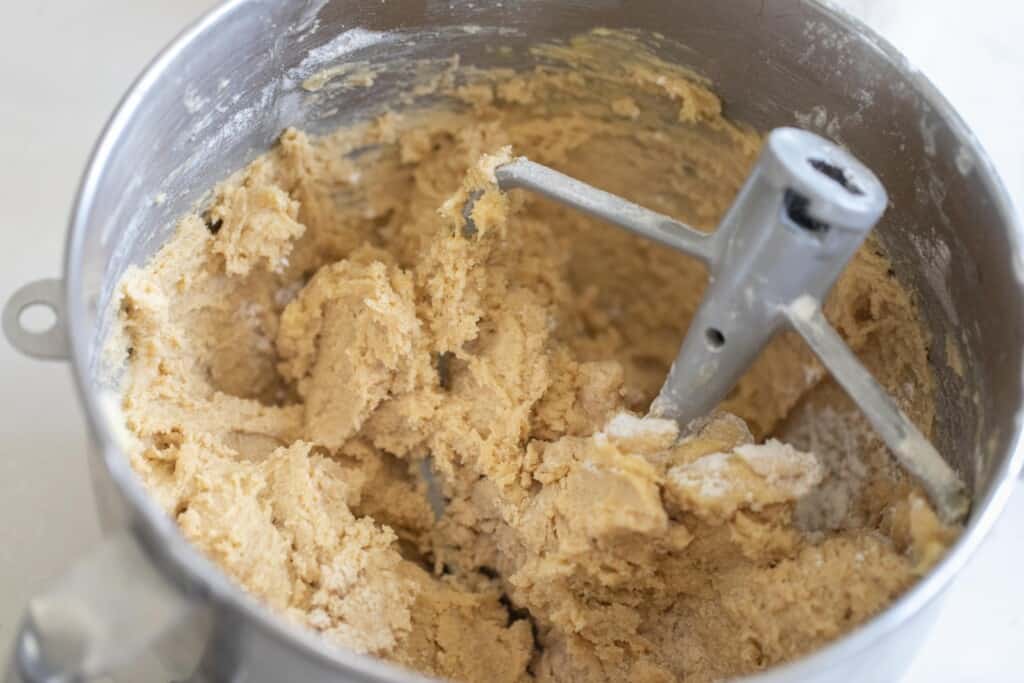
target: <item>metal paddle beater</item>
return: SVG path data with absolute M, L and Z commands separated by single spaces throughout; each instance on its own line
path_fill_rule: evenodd
M 860 362 L 824 317 L 820 304 L 886 208 L 888 195 L 875 175 L 848 152 L 813 133 L 791 128 L 772 130 L 748 178 L 715 232 L 708 234 L 521 157 L 497 167 L 494 172 L 500 189 L 528 189 L 702 260 L 709 268 L 710 282 L 661 391 L 650 407 L 650 416 L 674 419 L 682 428 L 719 405 L 775 334 L 787 326 L 797 332 L 867 417 L 903 468 L 921 484 L 942 519 L 948 522 L 962 521 L 970 505 L 959 477 Z

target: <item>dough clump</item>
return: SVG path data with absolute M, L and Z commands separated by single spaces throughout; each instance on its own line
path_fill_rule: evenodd
M 210 208 L 182 219 L 177 232 L 146 266 L 129 270 L 122 279 L 119 318 L 127 346 L 123 404 L 133 467 L 185 536 L 249 592 L 275 610 L 343 647 L 456 681 L 712 681 L 760 670 L 818 648 L 882 610 L 933 564 L 954 538 L 796 337 L 777 338 L 718 411 L 681 432 L 675 423 L 641 417 L 662 383 L 702 292 L 705 275 L 697 263 L 540 198 L 496 188 L 494 167 L 519 153 L 709 230 L 731 202 L 759 148 L 757 133 L 723 118 L 719 99 L 685 73 L 642 52 L 634 41 L 604 31 L 546 51 L 554 67 L 521 74 L 476 74 L 470 86 L 439 78 L 436 92 L 454 105 L 406 115 L 389 112 L 317 140 L 288 129 L 274 149 L 216 188 Z M 927 347 L 913 304 L 875 244 L 867 244 L 838 283 L 825 311 L 862 359 L 927 433 L 934 415 Z

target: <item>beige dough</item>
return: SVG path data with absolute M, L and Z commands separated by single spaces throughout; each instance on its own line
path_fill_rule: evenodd
M 628 36 L 599 33 L 545 51 L 551 66 L 525 74 L 470 74 L 468 82 L 440 78 L 433 86 L 452 106 L 381 117 L 317 140 L 289 129 L 275 148 L 218 187 L 207 211 L 183 218 L 176 234 L 145 267 L 123 277 L 120 316 L 127 347 L 123 405 L 134 468 L 186 536 L 259 600 L 338 645 L 456 681 L 711 681 L 769 667 L 819 647 L 886 607 L 936 561 L 957 531 L 943 527 L 870 430 L 796 337 L 777 338 L 719 411 L 679 434 L 674 423 L 641 418 L 663 379 L 701 294 L 705 275 L 696 262 L 532 195 L 497 191 L 492 168 L 511 154 L 522 154 L 708 230 L 730 203 L 758 151 L 758 135 L 723 118 L 718 98 L 687 74 L 646 55 Z M 825 309 L 836 328 L 926 433 L 933 422 L 932 382 L 916 310 L 875 244 L 866 245 L 843 276 Z M 444 511 L 435 519 L 420 471 L 427 461 L 445 496 Z M 471 192 L 476 233 L 467 234 L 463 210 Z

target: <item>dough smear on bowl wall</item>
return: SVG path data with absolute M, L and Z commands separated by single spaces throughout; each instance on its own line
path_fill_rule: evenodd
M 120 283 L 119 326 L 109 353 L 124 361 L 123 402 L 133 468 L 186 536 L 254 597 L 341 646 L 453 681 L 712 681 L 760 670 L 805 655 L 869 619 L 904 592 L 938 560 L 959 531 L 943 525 L 861 416 L 794 334 L 777 337 L 719 409 L 680 434 L 674 422 L 641 418 L 661 385 L 704 289 L 706 275 L 699 263 L 535 196 L 498 191 L 492 169 L 513 154 L 529 157 L 703 229 L 711 230 L 733 199 L 761 146 L 759 133 L 726 117 L 715 94 L 690 73 L 652 57 L 631 36 L 600 30 L 562 46 L 540 47 L 552 64 L 522 73 L 457 70 L 428 84 L 440 105 L 396 110 L 317 138 L 289 128 L 272 150 L 217 186 L 203 209 L 182 218 L 174 235 L 146 265 L 128 270 Z M 918 310 L 879 245 L 870 239 L 839 280 L 824 310 L 850 346 L 927 436 L 935 416 L 934 385 Z M 374 76 L 360 72 L 325 74 L 308 87 L 366 87 Z M 426 461 L 445 500 L 439 516 L 431 506 L 422 472 Z M 468 201 L 475 230 L 465 231 Z

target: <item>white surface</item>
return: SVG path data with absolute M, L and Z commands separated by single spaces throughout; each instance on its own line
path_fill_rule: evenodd
M 16 2 L 6 0 L 0 10 L 0 80 L 5 86 L 0 102 L 0 218 L 5 246 L 0 255 L 0 299 L 4 300 L 21 284 L 40 277 L 59 276 L 66 219 L 77 182 L 91 146 L 120 95 L 154 53 L 208 5 L 211 0 L 84 0 Z M 28 361 L 0 340 L 0 431 L 4 445 L 0 457 L 0 504 L 6 515 L 0 533 L 0 653 L 6 649 L 25 601 L 90 546 L 99 537 L 84 458 L 85 431 L 66 366 Z M 995 158 L 1019 206 L 1024 205 L 1024 42 L 1024 12 L 1015 3 L 980 0 L 969 5 L 941 0 L 846 0 L 846 4 L 877 26 L 946 92 Z M 994 533 L 951 590 L 941 618 L 904 683 L 955 683 L 1023 680 L 1024 594 L 1020 578 L 1024 560 L 1024 492 L 1018 490 Z

